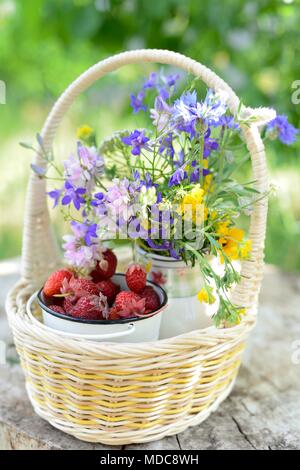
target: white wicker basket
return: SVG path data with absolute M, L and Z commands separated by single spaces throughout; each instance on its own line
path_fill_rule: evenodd
M 229 394 L 237 374 L 245 341 L 255 322 L 258 295 L 262 278 L 264 242 L 266 225 L 267 201 L 263 199 L 256 203 L 251 218 L 249 238 L 253 241 L 252 259 L 242 262 L 242 280 L 233 293 L 233 301 L 238 305 L 247 307 L 247 313 L 240 325 L 226 329 L 207 328 L 157 342 L 131 344 L 99 343 L 54 332 L 41 323 L 32 321 L 26 312 L 26 301 L 51 272 L 61 264 L 47 209 L 45 180 L 31 174 L 27 193 L 23 241 L 22 278 L 8 295 L 7 310 L 9 321 L 25 375 L 28 394 L 35 411 L 54 426 L 83 440 L 111 444 L 126 444 L 136 442 L 146 442 L 179 432 L 206 419 Z M 42 130 L 42 135 L 46 150 L 50 149 L 57 129 L 64 115 L 76 97 L 98 79 L 124 65 L 145 62 L 156 62 L 179 67 L 201 79 L 209 88 L 225 90 L 229 97 L 228 103 L 230 111 L 235 114 L 239 106 L 239 99 L 227 84 L 209 69 L 197 62 L 180 54 L 164 50 L 139 50 L 122 53 L 100 62 L 89 69 L 70 85 L 57 101 L 50 113 Z M 257 121 L 249 127 L 241 127 L 252 159 L 253 174 L 257 190 L 264 193 L 268 187 L 264 146 L 259 134 L 258 125 L 263 120 L 272 118 L 272 112 L 266 109 L 260 109 L 256 111 Z M 35 164 L 43 166 L 44 162 L 36 155 Z M 243 108 L 243 113 L 254 112 L 249 108 Z

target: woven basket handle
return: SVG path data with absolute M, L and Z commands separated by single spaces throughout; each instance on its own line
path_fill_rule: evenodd
M 219 77 L 204 65 L 181 54 L 165 50 L 157 50 L 147 49 L 126 52 L 113 56 L 94 65 L 81 75 L 67 88 L 54 105 L 45 123 L 41 133 L 46 151 L 50 150 L 57 129 L 64 115 L 79 94 L 84 91 L 98 79 L 124 65 L 146 62 L 153 62 L 172 65 L 180 68 L 200 79 L 211 89 L 226 91 L 228 98 L 227 102 L 230 112 L 235 115 L 239 109 L 240 101 L 231 88 Z M 46 188 L 45 181 L 32 174 L 30 178 L 26 201 L 22 261 L 22 276 L 33 283 L 40 284 L 47 274 L 59 264 L 60 256 L 52 233 L 46 200 Z M 266 227 L 267 201 L 263 200 L 256 203 L 251 219 L 250 228 L 250 237 L 253 243 L 252 260 L 243 262 L 242 269 L 242 281 L 234 290 L 233 299 L 238 305 L 250 306 L 254 304 L 259 291 L 262 274 L 264 241 Z M 259 108 L 256 112 L 258 121 L 249 127 L 242 127 L 242 131 L 251 156 L 256 189 L 261 192 L 266 192 L 268 185 L 264 146 L 258 130 L 257 125 L 274 118 L 274 112 L 265 108 Z M 41 166 L 45 164 L 39 155 L 35 155 L 35 163 Z M 254 111 L 250 108 L 243 108 L 242 112 L 246 115 Z

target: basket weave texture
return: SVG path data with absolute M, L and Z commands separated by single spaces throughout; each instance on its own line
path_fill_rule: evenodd
M 155 440 L 181 431 L 206 419 L 230 393 L 239 368 L 245 341 L 255 323 L 257 302 L 262 277 L 264 241 L 266 225 L 267 203 L 265 199 L 256 202 L 251 218 L 249 235 L 253 244 L 251 259 L 242 262 L 242 281 L 235 288 L 231 299 L 238 305 L 246 307 L 247 313 L 240 325 L 225 329 L 208 328 L 191 332 L 180 336 L 150 343 L 98 343 L 49 329 L 26 314 L 26 303 L 29 297 L 42 283 L 49 273 L 61 265 L 60 255 L 52 231 L 47 207 L 45 181 L 31 173 L 27 194 L 24 226 L 21 281 L 10 291 L 7 300 L 7 313 L 26 379 L 26 387 L 31 402 L 36 412 L 55 427 L 86 441 L 117 445 Z M 155 62 L 177 66 L 201 79 L 209 88 L 225 90 L 229 96 L 228 105 L 231 112 L 235 114 L 239 107 L 239 99 L 227 84 L 208 68 L 193 60 L 175 52 L 151 49 L 125 52 L 100 62 L 89 69 L 70 85 L 54 105 L 42 130 L 42 136 L 46 150 L 51 149 L 55 133 L 64 115 L 76 97 L 98 79 L 124 65 L 142 62 Z M 249 127 L 241 127 L 252 161 L 253 173 L 257 191 L 266 192 L 268 185 L 264 147 L 258 129 L 258 123 L 254 123 Z M 34 163 L 43 166 L 44 162 L 36 154 Z M 259 109 L 257 114 L 267 115 L 268 109 Z M 244 112 L 251 112 L 251 108 L 244 108 Z

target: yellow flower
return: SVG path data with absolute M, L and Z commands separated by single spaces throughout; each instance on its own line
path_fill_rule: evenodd
M 217 228 L 216 228 L 218 236 L 227 236 L 229 229 L 229 220 L 225 220 L 225 221 L 220 222 L 217 224 Z
M 218 217 L 218 215 L 217 211 L 214 210 L 210 212 L 210 217 L 213 221 L 214 220 Z
M 203 287 L 198 293 L 197 297 L 200 302 L 208 303 L 209 297 L 207 292 Z
M 190 192 L 191 196 L 197 200 L 197 201 L 202 202 L 203 197 L 204 193 L 204 191 L 201 187 L 200 185 L 196 185 L 195 188 L 194 186 Z
M 230 229 L 229 227 L 228 235 L 232 240 L 236 242 L 240 242 L 243 240 L 244 236 L 244 232 L 243 230 L 236 227 L 231 227 Z
M 181 202 L 181 211 L 187 218 L 190 214 L 193 222 L 198 222 L 202 220 L 204 215 L 204 221 L 207 217 L 207 209 L 204 205 L 203 202 L 204 190 L 199 186 L 201 185 L 196 185 L 194 188 L 185 194 Z M 201 212 L 203 209 L 203 217 Z
M 212 288 L 210 287 L 206 287 L 208 288 L 203 288 L 198 292 L 197 297 L 200 302 L 208 303 L 209 304 L 213 304 L 215 301 L 216 300 L 212 293 Z
M 213 188 L 212 183 L 212 176 L 213 175 L 209 174 L 204 177 L 204 181 L 203 188 L 205 193 L 207 193 L 209 191 L 211 192 Z
M 222 247 L 222 249 L 226 256 L 231 260 L 235 260 L 243 257 L 241 251 L 241 247 L 244 237 L 244 231 L 236 227 L 229 227 L 229 221 L 225 221 L 218 224 L 217 229 L 218 236 L 220 237 L 218 241 Z M 244 252 L 246 257 L 251 246 L 244 244 L 245 247 Z M 221 262 L 224 263 L 224 258 L 221 252 Z
M 241 323 L 242 317 L 243 316 L 246 314 L 246 309 L 244 308 L 239 308 L 237 312 L 238 314 L 238 318 L 236 322 L 237 325 Z
M 248 239 L 243 245 L 240 250 L 240 255 L 242 259 L 247 259 L 249 256 L 251 252 L 252 248 L 252 240 Z
M 252 245 L 251 239 L 244 241 L 245 234 L 243 230 L 236 227 L 229 227 L 229 221 L 225 221 L 218 224 L 217 228 L 217 232 L 219 237 L 219 242 L 225 255 L 231 260 L 243 259 L 247 259 L 251 253 Z M 224 263 L 224 258 L 221 252 L 221 262 Z
M 76 134 L 78 139 L 83 140 L 87 139 L 94 133 L 93 128 L 87 125 L 80 126 L 77 130 Z

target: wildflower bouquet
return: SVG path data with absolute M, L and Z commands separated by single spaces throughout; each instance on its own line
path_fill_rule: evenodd
M 193 267 L 196 263 L 200 266 L 204 286 L 198 293 L 199 301 L 211 304 L 217 302 L 213 319 L 216 325 L 229 326 L 237 324 L 245 310 L 232 304 L 229 294 L 232 285 L 241 281 L 235 260 L 251 259 L 251 241 L 240 226 L 239 219 L 250 214 L 254 203 L 268 195 L 256 192 L 255 182 L 240 177 L 242 168 L 246 168 L 249 157 L 241 132 L 241 125 L 250 125 L 256 116 L 243 116 L 241 109 L 234 117 L 228 110 L 226 94 L 222 91 L 200 90 L 196 80 L 190 81 L 175 74 L 166 75 L 161 71 L 151 73 L 138 92 L 130 96 L 130 103 L 134 113 L 141 115 L 143 126 L 131 131 L 125 130 L 117 132 L 111 137 L 98 145 L 96 134 L 90 126 L 82 126 L 77 133 L 77 150 L 65 161 L 63 169 L 57 167 L 52 156 L 44 152 L 42 139 L 38 137 L 39 151 L 58 175 L 59 186 L 48 193 L 55 207 L 59 207 L 65 219 L 69 221 L 72 234 L 64 236 L 64 256 L 80 276 L 87 276 L 103 259 L 102 241 L 110 239 L 130 239 L 147 252 L 153 252 L 184 261 Z M 295 140 L 297 130 L 289 124 L 284 116 L 277 116 L 265 129 L 265 138 L 279 137 L 283 143 L 290 144 Z M 223 266 L 222 273 L 216 272 L 209 261 L 208 254 L 218 257 Z M 43 169 L 34 166 L 33 170 L 41 177 L 50 177 Z

